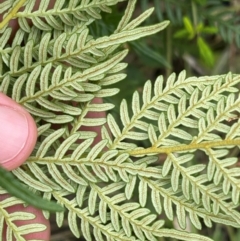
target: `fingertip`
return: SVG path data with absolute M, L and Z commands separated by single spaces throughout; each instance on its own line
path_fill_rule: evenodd
M 13 170 L 19 166 L 28 158 L 32 151 L 36 143 L 37 137 L 37 128 L 34 120 L 32 117 L 24 108 L 2 93 L 0 93 L 0 163 L 5 169 L 9 170 Z

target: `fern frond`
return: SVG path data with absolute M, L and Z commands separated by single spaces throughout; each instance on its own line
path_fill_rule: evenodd
M 213 79 L 209 78 L 208 82 L 200 78 L 197 82 L 195 78 L 190 78 L 186 80 L 184 71 L 178 78 L 179 81 L 174 84 L 175 79 L 175 75 L 170 76 L 165 89 L 163 89 L 163 80 L 160 76 L 156 81 L 154 87 L 154 95 L 152 98 L 152 85 L 149 80 L 144 86 L 142 99 L 143 103 L 142 108 L 140 105 L 140 98 L 137 92 L 134 93 L 132 101 L 132 107 L 133 115 L 130 121 L 123 120 L 124 116 L 126 119 L 128 115 L 127 107 L 124 100 L 121 104 L 121 117 L 124 127 L 124 128 L 121 134 L 119 129 L 118 133 L 114 133 L 112 134 L 118 138 L 114 138 L 114 143 L 108 148 L 118 148 L 119 143 L 126 138 L 131 138 L 130 130 L 134 127 L 142 131 L 140 133 L 147 133 L 149 125 L 143 122 L 140 118 L 146 118 L 154 121 L 158 120 L 159 116 L 158 111 L 162 111 L 162 116 L 169 106 L 165 103 L 170 103 L 174 104 L 178 103 L 178 98 L 172 95 L 171 94 L 176 92 L 177 96 L 185 94 L 193 90 L 194 86 L 199 85 L 200 87 L 205 85 L 209 85 Z M 174 118 L 174 111 L 171 106 L 168 112 L 168 117 Z M 165 132 L 164 124 L 159 124 L 159 128 L 164 135 L 169 132 Z M 114 120 L 113 122 L 110 114 L 109 116 L 108 125 L 114 125 Z M 186 123 L 188 123 L 190 118 L 186 118 Z M 165 119 L 165 115 L 160 118 Z M 146 134 L 143 139 L 147 139 Z M 184 88 L 187 91 L 184 94 Z M 115 130 L 118 128 L 112 128 Z M 152 143 L 153 145 L 157 144 Z
M 225 7 L 223 8 L 221 4 L 217 3 L 216 5 L 211 7 L 207 10 L 203 12 L 203 16 L 208 18 L 210 22 L 211 22 L 218 25 L 219 32 L 221 36 L 225 42 L 230 43 L 234 42 L 237 44 L 238 48 L 240 47 L 239 34 L 239 28 L 237 24 L 236 23 L 239 19 L 240 18 L 236 15 L 235 17 L 234 11 L 235 5 L 234 7 L 234 3 L 232 7 L 227 8 Z
M 37 224 L 24 224 L 24 222 L 23 222 L 21 226 L 16 226 L 16 222 L 22 221 L 27 221 L 31 220 L 35 218 L 35 215 L 30 212 L 24 211 L 14 211 L 16 212 L 11 211 L 10 207 L 17 205 L 22 205 L 24 202 L 17 198 L 8 196 L 8 197 L 1 201 L 0 202 L 0 223 L 3 228 L 4 224 L 5 221 L 7 226 L 6 231 L 6 239 L 9 240 L 14 240 L 12 239 L 21 240 L 25 240 L 24 235 L 31 233 L 40 232 L 46 229 L 45 225 L 36 223 Z M 9 195 L 2 189 L 0 189 L 1 196 L 2 195 Z M 0 231 L 1 238 L 4 230 L 1 227 L 1 232 Z
M 144 179 L 144 181 L 147 183 L 151 190 L 151 199 L 153 203 L 155 209 L 159 214 L 163 212 L 163 209 L 167 217 L 172 221 L 174 213 L 173 204 L 176 208 L 176 214 L 179 224 L 182 229 L 186 229 L 186 218 L 188 215 L 192 223 L 196 228 L 201 229 L 201 223 L 199 218 L 202 218 L 206 226 L 210 227 L 212 226 L 212 222 L 225 223 L 232 226 L 237 227 L 239 226 L 239 214 L 234 210 L 228 206 L 230 205 L 228 201 L 225 202 L 226 196 L 216 195 L 214 192 L 219 190 L 219 188 L 216 190 L 215 186 L 211 185 L 206 187 L 202 187 L 201 191 L 206 191 L 203 195 L 202 200 L 198 205 L 193 202 L 188 202 L 193 199 L 186 199 L 178 190 L 178 193 L 174 192 L 172 188 L 166 187 L 169 179 L 158 180 L 156 181 Z M 229 216 L 223 213 L 213 213 L 210 207 L 210 198 L 215 204 L 215 205 L 219 202 L 219 207 L 227 213 L 231 212 L 232 216 Z M 206 180 L 206 176 L 200 176 L 200 178 L 197 178 L 195 187 L 199 186 Z M 196 192 L 192 187 L 192 193 Z M 163 199 L 163 204 L 162 201 L 162 197 Z M 233 203 L 231 205 L 234 206 Z M 205 211 L 208 210 L 208 212 Z
M 129 144 L 125 144 L 122 140 L 126 138 L 131 139 L 131 132 L 132 128 L 139 128 L 144 135 L 148 134 L 152 147 L 145 149 L 139 149 L 128 151 L 130 156 L 161 153 L 167 153 L 167 158 L 165 161 L 161 172 L 164 177 L 170 174 L 171 186 L 172 192 L 179 197 L 179 192 L 183 194 L 182 201 L 186 202 L 191 200 L 206 209 L 209 213 L 213 212 L 215 215 L 223 213 L 232 213 L 232 218 L 239 224 L 239 215 L 234 209 L 239 199 L 239 180 L 234 176 L 228 175 L 231 173 L 231 166 L 236 163 L 236 158 L 226 158 L 228 151 L 223 149 L 217 150 L 223 146 L 231 148 L 239 143 L 238 137 L 229 140 L 228 136 L 232 134 L 239 126 L 236 122 L 232 127 L 223 123 L 233 116 L 232 112 L 239 111 L 239 99 L 234 94 L 237 90 L 235 87 L 239 80 L 238 76 L 235 77 L 230 74 L 226 76 L 220 76 L 201 83 L 202 78 L 198 79 L 188 78 L 187 80 L 182 73 L 177 80 L 172 75 L 168 80 L 164 89 L 162 87 L 162 80 L 158 77 L 154 87 L 154 94 L 152 97 L 152 89 L 150 81 L 146 83 L 143 90 L 143 101 L 142 107 L 137 93 L 134 94 L 132 103 L 133 115 L 130 119 L 125 101 L 121 103 L 121 118 L 123 125 L 123 130 L 120 130 L 113 118 L 109 115 L 108 123 L 111 128 L 113 140 L 109 145 L 109 149 L 129 149 Z M 209 157 L 209 163 L 188 166 L 187 163 L 193 159 L 194 155 L 186 152 L 194 152 L 198 149 L 203 150 Z M 147 188 L 146 184 L 147 180 L 141 179 L 139 186 L 140 197 L 139 201 L 144 207 L 147 197 Z M 182 214 L 184 209 L 180 204 L 176 204 L 179 221 L 182 228 L 185 226 Z M 168 213 L 167 208 L 171 207 L 171 203 L 168 202 L 169 198 L 165 196 L 165 211 L 169 219 L 173 218 L 172 208 Z M 199 130 L 198 135 L 195 130 L 195 137 L 188 132 L 178 128 L 183 126 Z M 142 118 L 147 118 L 153 121 L 156 125 L 150 124 L 148 128 L 141 125 Z M 224 188 L 225 195 L 216 194 Z M 229 203 L 229 194 L 231 189 L 232 201 L 233 202 Z M 156 210 L 160 211 L 161 207 L 155 203 Z M 213 179 L 215 184 L 205 185 Z M 222 95 L 227 92 L 229 93 L 227 99 Z M 195 225 L 199 228 L 200 222 L 195 221 Z M 240 168 L 234 167 L 234 174 Z M 205 171 L 209 175 L 200 175 Z M 174 88 L 174 95 L 170 93 L 173 93 L 170 88 Z M 224 220 L 217 219 L 223 224 Z M 137 138 L 133 134 L 132 139 Z M 193 88 L 197 83 L 198 87 Z M 148 139 L 145 135 L 143 139 Z M 178 115 L 175 113 L 177 108 Z M 209 216 L 207 222 L 209 225 Z M 191 218 L 193 221 L 197 218 Z
M 89 138 L 81 143 L 74 149 L 75 144 L 79 139 L 81 132 L 73 134 L 64 140 L 55 151 L 54 156 L 49 156 L 54 143 L 65 134 L 65 129 L 59 129 L 46 137 L 38 148 L 38 150 L 35 155 L 28 158 L 28 165 L 32 175 L 20 177 L 23 171 L 20 168 L 15 170 L 14 173 L 19 179 L 34 189 L 44 192 L 50 192 L 52 189 L 57 190 L 62 186 L 70 192 L 75 192 L 70 184 L 65 181 L 65 174 L 73 183 L 81 185 L 88 185 L 88 182 L 107 182 L 110 180 L 116 182 L 119 178 L 128 183 L 132 175 L 137 175 L 144 177 L 159 177 L 159 168 L 147 167 L 144 163 L 157 159 L 153 157 L 144 158 L 139 160 L 140 165 L 134 165 L 133 161 L 129 159 L 129 155 L 124 153 L 120 155 L 115 151 L 104 151 L 107 141 L 108 140 L 103 140 L 90 149 L 93 142 L 93 138 Z M 50 175 L 51 175 L 54 182 L 46 176 L 38 165 L 47 167 Z M 57 166 L 61 167 L 62 172 L 61 174 L 57 168 Z M 42 186 L 38 183 L 42 181 Z M 69 151 L 69 157 L 67 154 Z
M 95 19 L 100 19 L 101 17 L 100 13 L 103 11 L 111 13 L 111 8 L 108 7 L 121 1 L 111 0 L 113 1 L 69 1 L 67 5 L 64 1 L 57 1 L 49 10 L 48 8 L 50 4 L 50 0 L 46 1 L 42 1 L 37 11 L 33 9 L 35 5 L 36 0 L 32 0 L 30 5 L 29 3 L 23 11 L 16 14 L 19 24 L 24 31 L 29 32 L 31 28 L 27 20 L 31 19 L 32 23 L 38 28 L 44 31 L 50 31 L 52 28 L 60 31 L 64 30 L 64 25 L 73 26 L 79 23 L 83 22 L 87 23 Z
M 25 106 L 31 114 L 42 118 L 46 118 L 46 121 L 53 123 L 59 123 L 60 118 L 56 119 L 55 112 L 61 112 L 70 115 L 81 115 L 81 109 L 62 103 L 61 100 L 71 100 L 77 102 L 85 102 L 91 100 L 94 96 L 89 94 L 85 95 L 83 93 L 79 99 L 76 91 L 87 91 L 94 86 L 87 83 L 81 87 L 81 82 L 85 81 L 110 69 L 126 55 L 126 51 L 117 56 L 96 67 L 90 68 L 82 73 L 72 74 L 72 68 L 70 67 L 67 69 L 64 75 L 65 78 L 61 77 L 62 73 L 62 67 L 58 66 L 52 74 L 51 72 L 52 79 L 51 83 L 48 83 L 49 79 L 50 71 L 52 64 L 48 64 L 43 70 L 40 65 L 34 69 L 29 76 L 26 74 L 17 79 L 13 88 L 12 98 Z M 113 107 L 111 105 L 99 104 L 98 108 L 100 107 L 99 111 L 103 111 Z M 40 78 L 40 90 L 35 90 L 36 86 L 35 83 L 39 76 Z M 62 123 L 71 121 L 73 119 L 66 116 L 66 118 L 61 118 Z M 51 102 L 44 97 L 44 96 L 51 95 L 56 100 Z M 93 104 L 88 108 L 93 110 Z M 27 90 L 23 93 L 23 88 Z M 75 89 L 76 92 L 72 91 Z
M 102 237 L 106 236 L 106 237 L 121 241 L 126 240 L 135 240 L 134 236 L 128 237 L 122 230 L 118 232 L 115 231 L 112 224 L 110 223 L 106 225 L 103 225 L 99 217 L 98 216 L 94 217 L 90 215 L 88 208 L 80 209 L 74 206 L 78 205 L 77 204 L 75 199 L 72 199 L 71 201 L 67 199 L 62 197 L 63 193 L 58 192 L 54 192 L 54 197 L 62 203 L 68 209 L 73 211 L 77 216 L 72 216 L 68 217 L 71 218 L 70 224 L 73 224 L 70 229 L 74 230 L 74 226 L 76 226 L 77 217 L 81 219 L 81 228 L 82 234 L 85 238 L 87 240 L 93 240 L 91 235 L 90 228 L 93 227 L 94 229 L 94 236 L 95 238 Z M 76 234 L 77 234 L 79 238 L 79 235 L 78 231 Z
M 165 17 L 171 21 L 171 23 L 176 24 L 180 23 L 183 15 L 189 12 L 191 12 L 191 4 L 187 2 L 185 4 L 185 2 L 170 0 L 164 0 L 161 2 L 154 0 L 153 3 L 156 10 L 156 15 L 159 21 L 163 21 L 163 20 Z M 145 0 L 142 0 L 141 3 L 142 9 L 145 10 L 149 8 L 149 2 Z
M 78 238 L 82 237 L 86 240 L 122 240 L 149 240 L 157 241 L 159 237 L 174 238 L 180 240 L 189 240 L 210 241 L 210 238 L 184 231 L 188 220 L 197 229 L 201 229 L 203 224 L 210 228 L 214 222 L 240 228 L 240 215 L 237 209 L 240 193 L 238 160 L 231 155 L 232 148 L 240 146 L 239 96 L 240 76 L 231 74 L 219 76 L 187 77 L 184 71 L 177 77 L 174 73 L 165 81 L 161 75 L 155 82 L 147 81 L 140 95 L 137 91 L 133 94 L 131 108 L 124 99 L 120 106 L 120 126 L 112 114 L 94 118 L 89 114 L 94 113 L 101 114 L 114 108 L 113 104 L 106 100 L 95 103 L 94 97 L 109 97 L 115 95 L 120 90 L 110 86 L 126 78 L 126 74 L 122 72 L 127 66 L 123 61 L 129 50 L 118 50 L 122 44 L 159 32 L 168 25 L 168 21 L 149 26 L 139 26 L 153 13 L 153 7 L 132 20 L 136 0 L 129 0 L 125 12 L 116 29 L 107 36 L 96 38 L 90 34 L 90 24 L 101 17 L 101 11 L 112 12 L 109 7 L 123 0 L 85 0 L 55 1 L 53 8 L 49 10 L 50 0 L 41 1 L 39 9 L 34 11 L 35 0 L 27 1 L 22 12 L 18 12 L 12 17 L 17 18 L 20 26 L 11 42 L 11 28 L 5 25 L 17 5 L 11 6 L 13 0 L 9 0 L 0 5 L 6 13 L 0 40 L 0 90 L 26 108 L 34 117 L 38 126 L 38 139 L 35 150 L 23 165 L 11 173 L 35 193 L 48 201 L 54 200 L 68 212 L 56 212 L 56 223 L 60 228 L 66 218 L 73 234 Z M 9 197 L 0 202 L 0 224 L 7 220 L 7 239 L 11 241 L 15 237 L 21 241 L 23 235 L 44 229 L 42 225 L 16 227 L 13 221 L 33 218 L 28 212 L 9 214 L 8 209 L 11 205 L 24 203 L 18 199 Z M 174 6 L 172 1 L 164 1 L 167 13 L 172 19 L 181 18 L 182 10 Z M 179 230 L 165 228 L 165 218 L 173 221 L 175 216 L 178 222 Z M 86 130 L 85 127 L 98 127 L 101 126 L 101 141 L 95 142 L 98 135 L 94 129 Z M 198 153 L 203 153 L 208 156 L 203 160 L 199 160 Z M 144 141 L 145 148 L 137 146 L 139 141 Z M 44 216 L 49 219 L 50 213 L 44 210 Z M 4 190 L 0 188 L 0 194 L 7 194 Z
M 128 6 L 126 8 L 124 15 L 119 23 L 117 28 L 116 31 L 117 32 L 119 32 L 127 25 L 131 18 L 134 11 L 137 0 L 129 0 L 128 2 Z
M 228 151 L 228 150 L 221 149 L 223 150 L 215 150 L 208 148 L 210 149 L 206 149 L 206 153 L 209 157 L 210 161 L 207 172 L 208 174 L 208 179 L 211 180 L 213 179 L 215 185 L 217 185 L 221 182 L 223 177 L 223 182 L 222 182 L 224 194 L 227 195 L 229 192 L 230 188 L 232 188 L 232 197 L 233 203 L 237 205 L 239 198 L 240 193 L 239 180 L 235 177 L 238 177 L 238 174 L 233 175 L 237 170 L 236 168 L 233 173 L 233 170 L 230 168 L 235 165 L 237 162 L 237 158 L 232 158 L 227 157 Z
M 13 3 L 14 3 L 14 0 L 10 0 L 12 1 L 5 1 L 1 3 L 0 4 L 0 13 L 2 13 L 6 11 L 11 8 Z
M 79 53 L 89 52 L 90 54 L 99 55 L 99 49 L 106 48 L 113 45 L 118 45 L 124 42 L 133 40 L 140 37 L 153 33 L 160 30 L 166 26 L 167 22 L 151 27 L 144 27 L 137 29 L 114 34 L 109 37 L 102 37 L 95 41 L 93 40 L 84 46 L 83 49 L 79 46 L 74 48 L 74 51 L 70 53 L 73 48 L 68 47 L 72 38 L 65 44 L 66 37 L 65 33 L 61 34 L 54 42 L 53 49 L 50 53 L 52 55 L 51 61 L 44 61 L 49 52 L 45 53 L 43 57 L 32 65 L 33 40 L 28 42 L 24 50 L 18 45 L 13 48 L 12 54 L 7 65 L 9 65 L 10 71 L 5 73 L 2 78 L 5 80 L 6 76 L 19 76 L 14 83 L 12 97 L 25 106 L 31 114 L 43 118 L 52 123 L 64 123 L 72 121 L 72 118 L 64 115 L 60 118 L 49 112 L 49 110 L 60 112 L 80 114 L 75 107 L 75 109 L 64 104 L 65 109 L 60 107 L 61 103 L 58 102 L 52 103 L 43 97 L 50 94 L 54 99 L 64 98 L 63 94 L 68 95 L 65 100 L 71 96 L 71 100 L 76 101 L 89 101 L 89 99 L 94 97 L 88 94 L 87 93 L 85 99 L 83 94 L 79 100 L 75 92 L 71 92 L 72 86 L 78 92 L 81 88 L 81 82 L 101 80 L 105 77 L 105 73 L 117 64 L 125 56 L 126 52 L 122 52 L 122 54 L 116 54 L 113 58 L 94 66 L 90 67 L 89 65 L 79 66 L 76 61 L 74 65 L 80 68 L 89 68 L 81 73 L 79 71 L 75 73 L 71 67 L 65 70 L 64 79 L 61 81 L 63 74 L 63 69 L 61 65 L 56 67 L 53 73 L 50 73 L 50 69 L 54 67 L 56 63 L 61 63 L 61 58 L 68 62 L 69 56 L 79 56 Z M 41 80 L 40 90 L 35 91 L 35 83 L 39 77 Z M 47 51 L 48 41 L 43 40 L 44 47 L 40 49 L 43 51 Z M 19 60 L 23 54 L 23 67 L 19 66 Z M 121 75 L 114 81 L 116 82 L 121 80 L 125 75 Z M 27 71 L 32 73 L 22 75 L 22 73 Z M 65 53 L 61 54 L 63 49 L 67 49 Z M 83 44 L 81 36 L 80 37 L 81 45 Z M 21 89 L 26 87 L 26 92 Z M 71 58 L 69 63 L 73 64 Z M 108 84 L 114 83 L 111 80 Z M 21 100 L 21 95 L 25 96 Z M 51 76 L 52 80 L 48 81 Z M 35 105 L 32 101 L 37 102 Z M 104 86 L 107 84 L 105 80 Z M 59 96 L 59 88 L 61 89 Z M 3 88 L 6 89 L 5 84 Z M 7 89 L 4 91 L 8 93 Z M 100 56 L 104 55 L 103 52 Z M 46 111 L 43 109 L 49 109 Z

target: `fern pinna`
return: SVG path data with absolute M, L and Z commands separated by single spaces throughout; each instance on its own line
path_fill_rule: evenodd
M 214 222 L 239 228 L 240 224 L 240 215 L 238 209 L 240 189 L 238 159 L 231 154 L 240 144 L 240 123 L 238 118 L 240 102 L 238 97 L 240 76 L 231 74 L 217 76 L 187 77 L 184 71 L 178 76 L 172 74 L 166 81 L 161 75 L 155 82 L 147 81 L 141 95 L 136 91 L 133 95 L 130 107 L 125 99 L 120 104 L 120 123 L 109 113 L 106 118 L 92 118 L 86 115 L 90 112 L 104 112 L 115 108 L 108 98 L 117 94 L 119 90 L 110 86 L 126 78 L 124 70 L 127 66 L 123 61 L 128 52 L 121 44 L 156 33 L 164 29 L 170 23 L 166 21 L 151 26 L 139 27 L 142 22 L 149 17 L 154 9 L 149 9 L 131 21 L 136 0 L 129 0 L 124 14 L 115 31 L 110 35 L 94 39 L 89 30 L 90 26 L 101 17 L 101 12 L 111 13 L 111 7 L 122 0 L 74 0 L 66 1 L 58 0 L 49 9 L 50 0 L 41 1 L 38 10 L 34 9 L 35 0 L 7 0 L 0 4 L 1 12 L 6 12 L 1 23 L 0 50 L 0 90 L 25 107 L 37 121 L 39 138 L 35 150 L 23 166 L 12 171 L 13 175 L 39 198 L 54 201 L 66 209 L 61 212 L 56 212 L 56 224 L 61 227 L 65 217 L 73 234 L 86 240 L 145 240 L 156 241 L 163 237 L 181 240 L 196 240 L 209 241 L 213 239 L 190 231 L 187 222 L 197 229 L 201 229 L 203 225 L 211 227 Z M 33 218 L 30 213 L 8 213 L 8 207 L 23 202 L 20 198 L 10 196 L 0 202 L 0 227 L 6 222 L 10 240 L 23 240 L 26 233 L 44 229 L 41 225 L 17 227 L 13 222 L 17 220 L 29 220 Z M 17 18 L 19 26 L 12 41 L 10 41 L 12 29 L 9 25 L 10 18 Z M 98 133 L 80 127 L 90 127 L 101 126 L 101 142 L 94 142 Z M 148 142 L 149 147 L 138 147 L 135 140 Z M 103 98 L 105 102 L 95 103 L 91 100 L 97 97 Z M 168 220 L 173 221 L 172 229 L 164 224 Z M 7 188 L 1 187 L 0 194 L 7 194 Z M 206 156 L 199 164 L 199 153 Z M 49 219 L 49 211 L 43 210 L 45 217 Z

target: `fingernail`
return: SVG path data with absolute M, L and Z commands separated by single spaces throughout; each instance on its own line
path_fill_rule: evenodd
M 29 130 L 28 121 L 26 115 L 22 112 L 13 108 L 4 105 L 0 105 L 0 162 L 2 166 L 8 166 L 8 164 L 7 163 L 12 161 L 24 148 L 26 144 L 29 134 Z

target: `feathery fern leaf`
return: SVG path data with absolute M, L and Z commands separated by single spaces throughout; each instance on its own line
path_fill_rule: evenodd
M 26 108 L 34 117 L 38 126 L 38 139 L 35 150 L 23 165 L 12 172 L 18 180 L 38 195 L 49 201 L 54 200 L 67 211 L 56 213 L 56 223 L 60 228 L 66 218 L 72 232 L 77 238 L 82 237 L 86 240 L 150 240 L 157 241 L 159 237 L 165 237 L 186 240 L 210 241 L 210 238 L 185 231 L 188 219 L 196 229 L 201 229 L 203 224 L 210 228 L 214 222 L 239 228 L 240 224 L 240 216 L 238 209 L 240 191 L 239 178 L 239 169 L 236 158 L 231 156 L 231 150 L 240 145 L 239 134 L 239 90 L 237 86 L 240 81 L 239 75 L 208 76 L 187 78 L 184 71 L 177 77 L 173 73 L 166 81 L 160 75 L 155 82 L 147 81 L 141 95 L 136 91 L 132 96 L 131 111 L 124 99 L 120 106 L 120 126 L 112 114 L 95 118 L 91 117 L 91 113 L 103 113 L 115 107 L 109 102 L 94 103 L 94 97 L 109 97 L 115 95 L 120 90 L 110 86 L 124 79 L 126 74 L 122 72 L 127 66 L 123 61 L 129 50 L 120 49 L 122 44 L 159 32 L 168 25 L 168 21 L 150 26 L 140 26 L 152 13 L 153 9 L 147 10 L 131 21 L 136 0 L 129 0 L 124 14 L 115 31 L 108 36 L 92 38 L 89 28 L 93 22 L 101 17 L 101 11 L 111 13 L 110 7 L 123 0 L 75 0 L 67 1 L 57 0 L 50 9 L 50 0 L 41 1 L 39 9 L 34 10 L 35 0 L 19 0 L 14 5 L 12 0 L 6 0 L 0 7 L 5 14 L 1 24 L 0 49 L 0 90 Z M 15 239 L 24 240 L 24 234 L 43 230 L 43 225 L 17 227 L 13 221 L 33 218 L 29 212 L 8 212 L 8 206 L 24 203 L 15 197 L 9 197 L 0 202 L 0 225 L 7 222 L 7 237 L 9 241 Z M 20 26 L 11 42 L 11 28 L 7 25 L 11 18 L 17 18 Z M 166 229 L 164 219 L 173 221 L 176 216 L 180 229 Z M 86 130 L 101 125 L 101 141 L 95 142 L 99 134 L 94 129 Z M 169 16 L 178 9 L 173 8 L 170 1 L 166 10 Z M 138 141 L 146 141 L 150 146 L 146 148 L 138 146 Z M 198 160 L 198 153 L 204 153 L 208 160 Z M 44 216 L 49 219 L 49 211 L 44 211 Z M 0 194 L 6 194 L 6 190 L 0 189 Z M 166 156 L 163 164 L 159 159 Z
M 233 111 L 239 111 L 239 98 L 233 94 L 237 91 L 236 86 L 240 77 L 231 75 L 215 77 L 208 80 L 201 85 L 202 78 L 185 78 L 183 73 L 176 79 L 170 76 L 164 89 L 162 89 L 159 78 L 155 83 L 154 90 L 154 95 L 151 94 L 150 82 L 147 82 L 144 87 L 143 104 L 141 108 L 138 101 L 138 107 L 136 108 L 136 100 L 133 96 L 133 117 L 126 123 L 125 121 L 123 130 L 118 129 L 118 135 L 113 133 L 114 139 L 110 147 L 122 149 L 122 145 L 117 145 L 120 141 L 124 140 L 131 129 L 136 127 L 133 122 L 139 122 L 144 118 L 148 118 L 155 121 L 156 125 L 149 125 L 149 129 L 144 131 L 149 134 L 149 137 L 152 147 L 145 149 L 137 149 L 128 151 L 131 157 L 146 154 L 166 153 L 167 157 L 161 170 L 162 178 L 166 178 L 170 181 L 161 183 L 171 183 L 171 189 L 168 189 L 167 193 L 172 192 L 178 199 L 181 192 L 183 196 L 176 203 L 177 215 L 181 227 L 184 228 L 183 215 L 184 208 L 180 205 L 179 201 L 187 202 L 191 201 L 200 208 L 204 208 L 209 211 L 209 215 L 213 211 L 214 215 L 232 213 L 231 217 L 234 218 L 235 222 L 239 225 L 239 213 L 234 210 L 237 206 L 239 199 L 239 180 L 234 175 L 230 175 L 232 167 L 236 162 L 236 158 L 230 158 L 225 156 L 230 152 L 222 147 L 230 148 L 234 145 L 239 145 L 239 138 L 229 139 L 228 132 L 232 133 L 231 128 L 239 128 L 239 122 L 232 126 L 232 127 L 224 123 L 233 117 Z M 209 164 L 188 165 L 188 162 L 192 160 L 194 156 L 193 154 L 198 149 L 204 151 L 209 157 Z M 169 196 L 164 196 L 165 208 L 166 215 L 169 219 L 173 218 L 173 209 L 168 209 L 174 203 Z M 147 199 L 146 187 L 142 187 L 139 202 L 145 204 L 142 195 Z M 161 101 L 164 107 L 159 114 L 159 109 L 154 111 L 154 104 Z M 155 202 L 156 211 L 163 210 Z M 240 169 L 234 166 L 233 169 L 235 173 Z M 181 129 L 188 127 L 188 132 Z M 172 88 L 176 89 L 174 93 L 170 90 Z M 176 108 L 178 111 L 178 117 L 175 113 Z M 227 92 L 227 98 L 222 95 Z M 143 178 L 139 185 L 143 185 Z M 158 198 L 162 194 L 159 190 Z M 194 136 L 190 135 L 191 132 L 196 134 Z M 213 183 L 208 185 L 209 181 L 213 181 Z M 202 91 L 202 95 L 199 95 L 199 91 Z M 185 101 L 189 101 L 187 107 Z M 158 119 L 152 117 L 158 115 Z M 180 206 L 182 211 L 178 213 Z M 229 201 L 230 196 L 233 202 Z M 204 171 L 207 175 L 202 175 Z M 156 196 L 156 191 L 154 191 L 154 196 Z M 231 197 L 229 194 L 231 189 Z
M 40 232 L 46 229 L 45 225 L 36 223 L 37 224 L 24 224 L 24 221 L 28 221 L 34 219 L 35 215 L 29 212 L 23 211 L 18 211 L 12 212 L 11 209 L 12 206 L 19 205 L 21 206 L 24 202 L 19 199 L 14 197 L 10 197 L 4 190 L 5 189 L 0 188 L 0 194 L 3 195 L 8 195 L 5 199 L 0 201 L 0 220 L 1 230 L 0 234 L 2 240 L 2 236 L 5 235 L 7 241 L 8 240 L 25 240 L 24 235 L 37 232 Z M 17 225 L 16 223 L 20 221 L 23 221 L 21 226 Z M 4 223 L 6 223 L 6 229 L 4 232 L 3 226 L 4 228 Z

